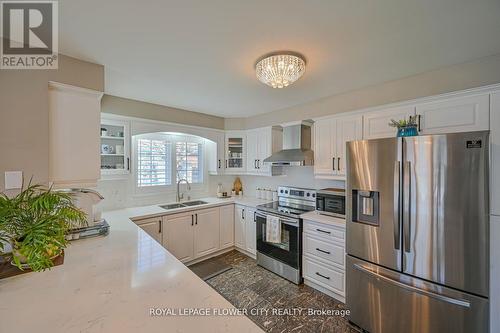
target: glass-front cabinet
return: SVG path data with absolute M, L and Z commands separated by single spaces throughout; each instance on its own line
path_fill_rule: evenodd
M 225 140 L 226 138 L 225 147 L 225 173 L 236 173 L 245 171 L 246 149 L 246 134 L 242 131 L 230 131 L 226 133 Z
M 102 115 L 100 133 L 101 137 L 100 153 L 101 161 L 101 175 L 122 175 L 130 173 L 130 153 L 129 144 L 130 140 L 129 129 L 129 122 L 122 120 L 109 118 Z

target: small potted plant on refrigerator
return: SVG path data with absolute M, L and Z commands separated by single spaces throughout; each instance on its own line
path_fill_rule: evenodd
M 393 119 L 390 120 L 389 126 L 397 128 L 397 137 L 417 136 L 418 134 L 417 116 L 411 116 L 407 119 L 402 119 L 397 121 Z

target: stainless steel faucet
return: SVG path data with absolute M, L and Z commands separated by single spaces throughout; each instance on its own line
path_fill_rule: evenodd
M 177 183 L 177 190 L 176 201 L 179 202 L 184 198 L 184 193 L 180 193 L 180 184 L 181 182 L 185 182 L 187 185 L 187 190 L 191 190 L 191 188 L 190 184 L 187 179 L 180 179 Z

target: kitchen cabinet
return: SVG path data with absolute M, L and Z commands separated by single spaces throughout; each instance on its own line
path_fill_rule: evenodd
M 165 217 L 164 226 L 165 231 L 163 239 L 163 246 L 177 258 L 182 262 L 187 262 L 195 259 L 194 250 L 194 216 L 193 212 L 186 212 L 173 215 L 169 215 Z
M 491 214 L 500 216 L 500 92 L 496 92 L 491 95 L 491 108 L 490 115 L 491 119 L 490 146 L 491 150 L 490 154 L 491 158 L 491 181 L 490 189 L 491 193 L 490 202 L 490 208 Z
M 337 299 L 342 302 L 345 302 L 345 227 L 333 225 L 305 219 L 303 222 L 304 226 L 303 239 L 303 276 L 306 284 Z
M 282 139 L 283 135 L 281 127 L 266 127 L 264 128 L 253 129 L 247 131 L 247 160 L 246 165 L 248 174 L 261 175 L 272 175 L 272 169 L 270 165 L 264 164 L 263 161 L 274 153 L 282 149 Z
M 235 226 L 234 214 L 234 205 L 220 206 L 220 248 L 222 249 L 234 246 Z
M 318 178 L 345 179 L 346 142 L 354 140 L 358 140 L 362 139 L 362 132 L 363 124 L 361 115 L 355 115 L 353 116 L 346 116 L 320 119 L 315 122 L 314 127 L 314 147 L 315 157 L 314 174 Z
M 237 205 L 235 207 L 234 226 L 235 230 L 234 237 L 235 246 L 241 249 L 245 250 L 246 248 L 246 236 L 245 213 L 245 206 Z
M 99 130 L 101 114 L 100 100 L 104 93 L 92 90 L 54 82 L 49 82 L 48 93 L 49 115 L 49 180 L 56 188 L 83 187 L 95 187 L 100 176 L 100 135 Z
M 122 120 L 112 115 L 105 115 L 103 114 L 101 118 L 100 133 L 100 138 L 101 142 L 100 149 L 100 159 L 101 175 L 104 178 L 119 178 L 119 175 L 128 175 L 130 172 L 130 122 L 127 120 Z
M 443 99 L 439 101 L 419 104 L 416 105 L 416 113 L 419 123 L 419 132 L 421 135 L 428 134 L 435 134 L 489 130 L 489 94 L 482 95 L 478 95 Z
M 392 119 L 397 121 L 407 119 L 411 116 L 415 116 L 415 106 L 400 106 L 402 107 L 397 107 L 374 111 L 363 114 L 363 139 L 367 140 L 370 139 L 387 138 L 396 137 L 397 132 L 397 128 L 388 126 Z
M 163 226 L 162 217 L 152 217 L 154 218 L 150 218 L 138 220 L 134 221 L 137 225 L 154 239 L 160 244 L 162 244 L 162 232 Z
M 207 140 L 206 147 L 206 151 L 208 163 L 208 171 L 210 175 L 223 175 L 225 168 L 225 135 L 223 131 L 213 134 L 213 140 Z
M 200 210 L 194 212 L 194 252 L 195 258 L 202 257 L 218 250 L 220 246 L 220 235 L 219 224 L 220 220 L 219 211 L 219 207 L 215 208 L 212 208 Z
M 246 131 L 227 131 L 225 137 L 225 174 L 238 174 L 246 172 Z
M 245 237 L 246 241 L 245 243 L 247 251 L 252 254 L 256 256 L 256 227 L 255 214 L 256 210 L 254 208 L 246 207 L 244 216 L 245 218 Z

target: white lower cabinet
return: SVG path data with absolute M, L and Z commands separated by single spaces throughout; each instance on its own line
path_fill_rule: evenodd
M 195 258 L 198 258 L 219 250 L 220 246 L 220 242 L 219 225 L 220 221 L 219 212 L 219 208 L 212 208 L 198 211 L 195 212 L 194 239 L 194 252 Z
M 159 243 L 162 244 L 162 232 L 163 230 L 162 217 L 154 217 L 152 218 L 143 219 L 139 220 L 136 220 L 135 223 L 143 230 Z
M 234 234 L 234 238 L 235 246 L 238 248 L 242 249 L 246 249 L 246 238 L 245 215 L 245 206 L 237 205 L 235 206 L 234 227 L 235 229 Z
M 222 249 L 234 246 L 234 233 L 235 235 L 234 228 L 235 225 L 234 220 L 234 205 L 220 206 L 220 247 Z
M 255 215 L 256 210 L 252 208 L 246 206 L 245 210 L 245 214 L 246 246 L 246 250 L 254 255 L 256 255 L 256 223 L 254 213 Z
M 172 215 L 167 215 L 163 217 L 163 246 L 177 258 L 184 263 L 195 260 L 228 247 L 232 246 L 232 229 L 231 224 L 234 224 L 232 215 L 233 205 L 196 210 Z
M 169 215 L 164 218 L 165 233 L 165 237 L 163 237 L 164 247 L 182 262 L 187 262 L 192 260 L 195 258 L 194 253 L 194 216 L 193 212 L 182 213 L 173 215 Z
M 306 284 L 337 299 L 345 303 L 345 227 L 338 226 L 306 220 L 304 220 L 303 247 L 303 277 Z

